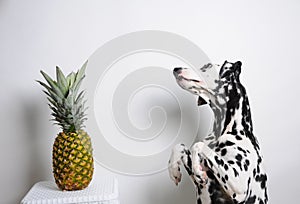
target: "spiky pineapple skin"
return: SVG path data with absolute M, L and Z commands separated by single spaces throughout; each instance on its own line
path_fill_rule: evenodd
M 67 133 L 63 132 L 58 134 L 54 142 L 52 156 L 53 168 L 53 172 L 56 184 L 61 190 L 68 191 L 81 190 L 87 187 L 89 184 L 91 182 L 94 170 L 94 163 L 92 153 L 92 147 L 91 140 L 88 134 L 82 130 L 78 130 L 80 131 Z

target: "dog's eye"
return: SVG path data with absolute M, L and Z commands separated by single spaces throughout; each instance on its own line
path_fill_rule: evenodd
M 225 71 L 225 72 L 220 74 L 221 78 L 225 78 L 229 77 L 231 73 L 229 71 Z

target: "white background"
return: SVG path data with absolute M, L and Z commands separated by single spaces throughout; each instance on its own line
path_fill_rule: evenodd
M 242 80 L 247 88 L 253 115 L 255 133 L 258 137 L 262 147 L 269 176 L 269 189 L 270 203 L 297 203 L 299 188 L 300 149 L 299 128 L 299 87 L 300 31 L 300 2 L 296 0 L 284 1 L 198 1 L 77 1 L 15 1 L 1 0 L 0 5 L 0 125 L 1 129 L 0 156 L 0 204 L 17 204 L 36 181 L 52 179 L 51 166 L 51 154 L 54 137 L 59 130 L 48 121 L 50 112 L 47 107 L 45 97 L 41 92 L 41 87 L 33 80 L 41 78 L 38 70 L 42 69 L 53 76 L 55 66 L 59 65 L 67 72 L 78 69 L 93 52 L 104 43 L 120 35 L 138 30 L 151 29 L 173 32 L 189 39 L 203 49 L 213 62 L 221 63 L 226 59 L 230 61 L 241 60 L 243 63 Z M 153 176 L 135 177 L 116 175 L 120 183 L 121 202 L 127 204 L 137 204 L 194 203 L 194 193 L 192 185 L 185 175 L 182 186 L 176 187 L 169 181 L 166 171 Z M 97 165 L 97 173 L 113 174 Z

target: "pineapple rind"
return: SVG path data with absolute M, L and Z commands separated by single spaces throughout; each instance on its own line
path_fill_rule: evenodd
M 71 191 L 74 190 L 81 190 L 87 187 L 92 179 L 93 171 L 93 164 L 92 147 L 90 138 L 85 131 L 80 130 L 76 133 L 66 133 L 62 132 L 58 134 L 53 146 L 53 171 L 56 183 L 61 190 Z M 81 148 L 81 151 L 77 150 Z

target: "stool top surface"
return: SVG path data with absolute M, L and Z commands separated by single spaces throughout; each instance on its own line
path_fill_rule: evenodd
M 102 201 L 117 200 L 118 198 L 118 184 L 116 178 L 106 178 L 104 179 L 99 179 L 95 180 L 93 179 L 89 186 L 85 189 L 76 191 L 61 191 L 56 185 L 53 181 L 42 181 L 35 184 L 30 190 L 21 202 L 21 204 L 62 204 L 81 203 L 85 203 Z

